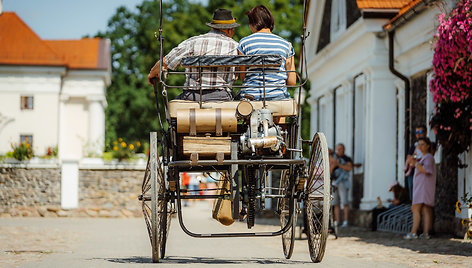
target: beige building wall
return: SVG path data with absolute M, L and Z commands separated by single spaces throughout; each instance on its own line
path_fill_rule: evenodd
M 41 156 L 46 154 L 48 147 L 53 147 L 58 145 L 58 115 L 59 95 L 61 83 L 61 74 L 64 68 L 43 68 L 15 67 L 6 68 L 0 66 L 0 154 L 5 154 L 11 150 L 11 143 L 20 143 L 20 135 L 33 135 L 33 148 L 36 155 Z M 21 96 L 33 96 L 33 109 L 21 109 Z

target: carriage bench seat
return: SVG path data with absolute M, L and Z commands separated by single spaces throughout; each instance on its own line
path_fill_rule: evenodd
M 291 99 L 286 100 L 266 101 L 266 107 L 272 111 L 274 117 L 286 117 L 293 116 L 297 115 L 297 106 L 295 100 Z M 177 118 L 177 111 L 179 110 L 200 109 L 199 102 L 195 101 L 181 100 L 170 100 L 169 103 L 169 112 L 171 118 Z M 220 102 L 203 102 L 202 109 L 229 109 L 235 111 L 240 101 L 224 101 Z M 251 101 L 250 103 L 253 105 L 254 109 L 259 109 L 263 107 L 263 101 Z

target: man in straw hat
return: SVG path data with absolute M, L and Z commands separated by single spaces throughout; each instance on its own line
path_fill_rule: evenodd
M 237 49 L 238 43 L 232 39 L 234 32 L 234 28 L 240 26 L 233 17 L 231 11 L 226 9 L 217 9 L 214 13 L 212 22 L 206 23 L 211 29 L 208 33 L 189 38 L 181 43 L 162 59 L 158 61 L 152 68 L 149 73 L 148 78 L 149 83 L 152 84 L 151 79 L 158 78 L 159 72 L 159 67 L 161 64 L 163 69 L 168 69 L 175 70 L 178 66 L 184 57 L 206 55 L 237 55 Z M 232 100 L 232 86 L 235 79 L 234 71 L 235 67 L 219 68 L 203 68 L 201 72 L 213 72 L 208 74 L 201 74 L 202 98 L 203 101 L 213 101 Z M 195 101 L 199 101 L 200 97 L 198 85 L 199 85 L 199 80 L 198 68 L 186 68 L 186 81 L 184 87 L 183 93 L 176 98 Z

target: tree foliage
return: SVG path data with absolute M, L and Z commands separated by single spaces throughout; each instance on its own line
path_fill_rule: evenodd
M 146 141 L 150 131 L 154 131 L 159 128 L 157 120 L 153 89 L 147 82 L 147 75 L 150 69 L 159 57 L 160 45 L 154 34 L 158 34 L 160 13 L 159 1 L 145 1 L 137 7 L 137 11 L 131 11 L 124 7 L 119 7 L 109 21 L 107 31 L 97 34 L 98 37 L 111 39 L 112 69 L 112 82 L 107 91 L 108 106 L 106 110 L 106 144 L 110 144 L 114 140 L 121 138 L 131 141 Z M 292 42 L 298 56 L 301 30 L 303 3 L 299 1 L 275 0 L 270 1 L 240 0 L 233 1 L 223 0 L 210 0 L 207 7 L 198 2 L 189 0 L 163 1 L 163 29 L 162 34 L 164 38 L 163 53 L 167 54 L 170 50 L 189 37 L 205 33 L 210 30 L 204 23 L 211 21 L 212 15 L 216 8 L 227 8 L 233 11 L 233 15 L 241 25 L 236 31 L 234 38 L 237 41 L 250 34 L 246 12 L 255 5 L 264 4 L 273 12 L 276 24 L 274 32 Z M 183 85 L 185 76 L 170 76 L 167 82 L 171 85 Z M 180 93 L 178 89 L 172 89 L 167 92 L 170 100 Z

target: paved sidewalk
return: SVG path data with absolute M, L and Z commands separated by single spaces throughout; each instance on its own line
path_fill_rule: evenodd
M 150 247 L 143 219 L 51 218 L 14 218 L 0 220 L 0 267 L 82 267 L 149 266 L 150 258 Z M 338 267 L 343 266 L 358 267 L 472 267 L 472 243 L 444 236 L 435 237 L 430 240 L 405 241 L 400 235 L 370 231 L 362 228 L 351 227 L 342 229 L 339 239 L 329 238 L 325 257 L 322 263 L 322 267 Z M 297 239 L 292 260 L 286 260 L 283 256 L 280 237 L 264 238 L 212 239 L 197 239 L 188 237 L 179 228 L 177 219 L 173 218 L 167 250 L 169 256 L 159 265 L 169 267 L 225 267 L 229 265 L 243 267 L 289 265 L 296 266 L 313 266 L 309 259 L 307 239 Z M 213 231 L 218 232 L 230 230 L 211 219 L 208 203 L 200 202 L 184 209 L 184 218 L 190 229 L 204 232 Z M 279 228 L 268 223 L 275 220 L 256 219 L 256 229 L 265 231 Z M 237 231 L 247 231 L 245 223 L 237 222 L 230 227 Z
M 402 235 L 382 232 L 373 232 L 363 228 L 350 227 L 346 228 L 340 228 L 340 236 L 336 241 L 331 236 L 327 246 L 328 255 L 345 256 L 354 259 L 401 264 L 412 267 L 472 267 L 472 242 L 454 238 L 450 236 L 438 235 L 429 240 L 404 240 Z

